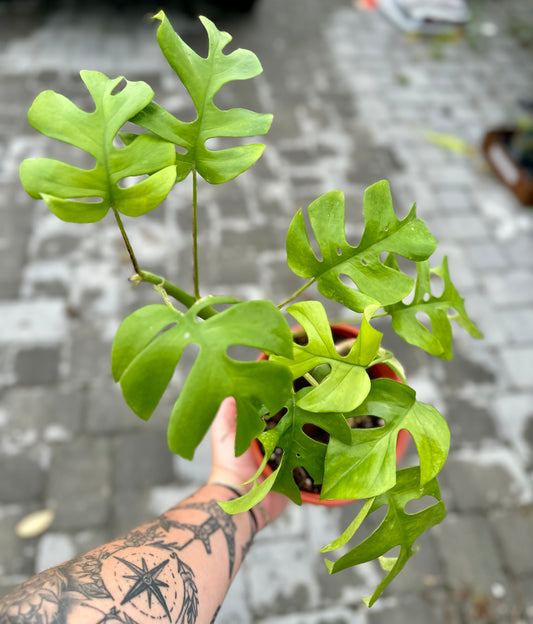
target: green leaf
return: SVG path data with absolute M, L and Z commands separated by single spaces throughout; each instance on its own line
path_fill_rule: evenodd
M 385 307 L 385 311 L 391 315 L 393 328 L 399 336 L 409 343 L 419 347 L 431 354 L 446 359 L 452 359 L 452 330 L 450 321 L 455 320 L 473 337 L 481 338 L 482 335 L 466 313 L 464 302 L 452 283 L 449 274 L 446 256 L 438 268 L 430 269 L 428 262 L 417 263 L 417 279 L 413 301 L 408 304 L 401 302 Z M 444 287 L 441 296 L 437 297 L 431 293 L 431 273 L 443 279 Z M 420 313 L 426 314 L 431 322 L 431 331 L 416 317 Z M 455 314 L 449 311 L 455 309 Z
M 359 335 L 350 351 L 345 357 L 337 353 L 327 315 L 322 305 L 316 301 L 306 301 L 289 306 L 288 311 L 302 326 L 308 337 L 308 343 L 303 346 L 295 344 L 292 361 L 282 361 L 291 371 L 295 380 L 316 367 L 326 364 L 331 368 L 329 375 L 316 387 L 303 397 L 299 404 L 302 409 L 318 412 L 341 412 L 352 411 L 362 402 L 370 390 L 370 380 L 366 368 L 374 359 L 378 353 L 382 334 L 370 325 L 369 320 L 377 308 L 373 305 L 366 309 Z
M 402 380 L 402 381 L 406 382 L 406 377 L 404 368 L 400 362 L 391 351 L 380 347 L 378 354 L 374 360 L 372 361 L 371 366 L 381 363 L 385 364 L 395 372 Z
M 258 483 L 255 479 L 253 488 L 239 498 L 230 501 L 220 502 L 218 503 L 226 512 L 231 514 L 240 513 L 247 511 L 264 499 L 266 495 L 270 492 L 281 468 L 283 462 L 283 458 L 281 462 L 276 470 L 272 472 L 269 476 L 260 483 Z
M 349 442 L 350 436 L 350 428 L 342 414 L 334 413 L 315 413 L 304 410 L 298 405 L 298 399 L 307 392 L 309 388 L 305 388 L 291 397 L 285 405 L 286 411 L 277 425 L 272 429 L 266 431 L 259 437 L 265 449 L 265 453 L 268 458 L 276 447 L 283 449 L 283 460 L 273 486 L 274 490 L 287 496 L 297 504 L 301 504 L 301 495 L 293 475 L 293 469 L 300 467 L 304 467 L 316 484 L 322 483 L 323 468 L 327 445 L 311 438 L 303 429 L 310 426 L 319 428 L 329 433 L 331 437 Z
M 115 380 L 120 382 L 126 402 L 139 417 L 148 419 L 160 400 L 186 347 L 194 342 L 201 348 L 172 411 L 168 429 L 169 445 L 172 451 L 187 458 L 192 458 L 196 447 L 207 431 L 222 400 L 228 396 L 235 396 L 238 414 L 237 421 L 236 454 L 242 454 L 264 427 L 259 411 L 263 403 L 273 414 L 281 408 L 292 391 L 292 379 L 289 370 L 281 364 L 269 360 L 248 362 L 235 361 L 226 354 L 230 345 L 242 345 L 290 357 L 292 349 L 292 334 L 282 314 L 270 301 L 254 301 L 237 303 L 234 299 L 210 297 L 197 302 L 184 315 L 164 305 L 152 305 L 141 308 L 125 319 L 117 331 L 112 350 L 112 369 Z M 203 322 L 195 317 L 205 306 L 229 302 L 235 304 Z
M 372 415 L 384 420 L 385 426 L 367 429 L 351 429 L 351 444 L 346 444 L 335 439 L 330 440 L 327 451 L 322 492 L 324 497 L 337 499 L 354 498 L 361 499 L 378 495 L 393 487 L 396 481 L 396 451 L 397 437 L 401 429 L 407 430 L 415 441 L 420 461 L 420 473 L 422 484 L 431 480 L 440 471 L 447 457 L 450 441 L 450 432 L 445 420 L 434 407 L 417 401 L 415 392 L 405 384 L 383 378 L 372 380 L 371 390 L 364 402 L 355 410 L 344 416 L 349 417 Z
M 369 514 L 375 499 L 376 498 L 369 498 L 365 503 L 357 515 L 340 537 L 334 540 L 322 548 L 319 552 L 324 553 L 339 549 L 348 543 L 362 523 Z
M 161 137 L 185 149 L 185 154 L 177 153 L 178 180 L 184 179 L 193 168 L 207 181 L 213 184 L 223 183 L 234 178 L 252 166 L 261 155 L 265 145 L 254 144 L 237 146 L 214 151 L 206 147 L 206 140 L 221 137 L 251 137 L 264 134 L 269 130 L 273 116 L 239 108 L 220 110 L 212 100 L 219 90 L 230 81 L 250 79 L 262 73 L 262 67 L 255 54 L 248 50 L 239 49 L 225 55 L 223 50 L 231 40 L 230 34 L 218 30 L 210 20 L 204 17 L 200 18 L 207 32 L 209 40 L 209 52 L 206 58 L 199 57 L 176 33 L 162 10 L 154 17 L 161 22 L 157 34 L 159 45 L 168 62 L 186 88 L 196 108 L 197 118 L 192 122 L 182 122 L 156 103 L 152 103 L 132 120 Z
M 65 97 L 52 91 L 43 91 L 34 101 L 28 113 L 29 124 L 42 133 L 88 152 L 96 161 L 95 168 L 88 170 L 49 158 L 35 158 L 24 160 L 20 168 L 20 178 L 25 189 L 34 199 L 42 198 L 53 213 L 63 220 L 78 223 L 101 221 L 111 207 L 128 216 L 142 215 L 158 206 L 172 189 L 176 178 L 174 145 L 153 136 L 141 135 L 125 147 L 115 147 L 113 141 L 122 126 L 133 116 L 149 104 L 153 96 L 153 90 L 144 82 L 127 82 L 122 90 L 114 92 L 124 78 L 110 79 L 101 72 L 83 70 L 80 74 L 95 103 L 95 110 L 89 113 L 81 110 Z M 126 177 L 148 175 L 149 177 L 127 188 L 121 188 L 118 183 Z
M 289 266 L 296 275 L 306 278 L 316 278 L 319 291 L 325 296 L 357 312 L 362 312 L 369 305 L 390 305 L 406 297 L 413 288 L 414 281 L 411 277 L 383 264 L 380 259 L 381 252 L 391 252 L 415 261 L 426 260 L 436 248 L 436 242 L 423 222 L 416 217 L 415 205 L 406 218 L 400 221 L 395 215 L 388 183 L 382 180 L 368 188 L 364 197 L 365 230 L 358 246 L 353 248 L 346 240 L 344 195 L 339 191 L 329 192 L 314 201 L 308 208 L 309 217 L 322 257 L 321 261 L 316 257 L 308 238 L 304 219 L 301 209 L 295 216 L 290 226 L 287 237 L 287 257 Z M 340 276 L 346 276 L 353 281 L 356 288 L 343 284 Z
M 421 534 L 442 521 L 445 515 L 445 507 L 441 499 L 439 487 L 436 478 L 421 486 L 419 470 L 416 466 L 399 471 L 396 485 L 393 489 L 375 498 L 369 512 L 370 515 L 385 504 L 388 508 L 386 516 L 377 529 L 366 539 L 334 562 L 326 560 L 326 564 L 330 573 L 335 573 L 349 567 L 380 558 L 383 567 L 388 573 L 378 586 L 371 597 L 364 600 L 369 607 L 373 605 L 385 588 L 398 574 L 417 549 L 413 549 L 413 545 Z M 405 513 L 405 506 L 410 501 L 420 499 L 425 496 L 434 497 L 437 502 L 417 513 Z M 382 556 L 396 546 L 400 546 L 400 555 L 395 558 Z

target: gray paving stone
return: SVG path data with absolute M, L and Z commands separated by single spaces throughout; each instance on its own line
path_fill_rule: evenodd
M 517 612 L 527 624 L 531 624 L 533 621 L 533 578 L 529 577 L 519 580 L 520 596 L 519 601 L 517 601 Z
M 0 332 L 0 344 L 8 344 L 12 343 L 22 345 L 54 345 L 63 341 L 65 337 L 65 325 L 66 319 L 64 302 L 58 298 L 38 301 L 10 301 L 0 302 L 0 314 L 2 321 Z
M 34 510 L 36 507 L 25 505 L 3 505 L 0 509 L 0 577 L 6 578 L 24 575 L 28 576 L 33 573 L 33 562 L 35 554 L 35 540 L 28 541 L 19 539 L 16 535 L 15 528 L 18 521 L 27 513 Z
M 531 558 L 529 549 L 525 547 L 529 540 L 533 530 L 533 507 L 529 505 L 510 509 L 505 511 L 498 511 L 490 516 L 491 524 L 503 551 L 505 565 L 514 575 L 533 574 L 533 563 Z
M 142 489 L 138 488 L 134 489 L 132 487 L 115 491 L 111 503 L 111 508 L 110 519 L 112 530 L 112 537 L 116 538 L 145 523 L 154 517 L 150 510 L 149 502 L 150 498 L 149 492 L 147 488 Z
M 522 389 L 531 389 L 533 386 L 533 346 L 517 346 L 515 347 L 508 347 L 503 354 L 503 363 L 506 369 L 506 373 L 509 378 L 509 384 L 511 388 Z
M 473 267 L 478 268 L 483 271 L 498 271 L 505 270 L 509 265 L 510 259 L 503 249 L 492 241 L 484 241 L 478 244 L 470 244 L 468 247 L 468 257 L 470 262 Z
M 411 595 L 404 599 L 399 601 L 395 606 L 382 609 L 373 609 L 369 612 L 367 620 L 369 624 L 384 624 L 390 622 L 397 624 L 437 624 L 461 624 L 461 617 L 456 605 L 452 602 L 439 590 L 428 590 L 425 594 Z
M 0 457 L 0 473 L 2 477 L 0 480 L 0 500 L 3 503 L 10 503 L 34 501 L 41 499 L 43 491 L 45 477 L 42 469 L 37 462 L 24 455 L 16 455 L 10 456 L 5 454 Z
M 122 395 L 119 385 L 108 379 L 92 386 L 87 393 L 86 404 L 86 415 L 84 423 L 86 431 L 96 434 L 105 434 L 143 429 L 147 427 L 146 422 L 136 416 L 126 403 Z
M 476 216 L 468 214 L 469 215 L 449 215 L 445 218 L 428 218 L 428 223 L 431 231 L 436 233 L 437 238 L 438 236 L 455 241 L 470 242 L 474 242 L 487 239 L 488 234 L 488 230 L 483 220 Z
M 97 440 L 86 437 L 79 437 L 74 441 L 60 446 L 54 450 L 49 473 L 46 501 L 48 506 L 55 511 L 54 530 L 59 531 L 77 531 L 88 528 L 93 529 L 103 526 L 108 519 L 110 504 L 112 498 L 111 479 L 111 457 L 109 440 Z
M 480 594 L 490 596 L 495 584 L 505 587 L 505 595 L 509 596 L 510 588 L 504 574 L 496 545 L 492 536 L 488 519 L 481 515 L 465 514 L 459 515 L 449 513 L 446 519 L 432 531 L 443 564 L 449 586 L 458 596 L 463 595 L 469 596 L 465 601 L 469 602 L 471 596 Z
M 367 620 L 364 613 L 358 613 L 342 607 L 335 607 L 325 610 L 320 610 L 285 616 L 269 617 L 265 619 L 257 620 L 258 624 L 367 624 Z
M 320 598 L 320 589 L 312 570 L 306 562 L 306 543 L 302 540 L 287 542 L 280 541 L 276 543 L 262 544 L 257 543 L 247 556 L 244 565 L 249 582 L 249 596 L 251 612 L 256 616 L 261 616 L 314 610 L 318 605 Z M 272 584 L 269 580 L 272 569 L 276 569 L 276 582 Z
M 506 25 L 513 9 L 527 10 L 521 0 L 483 4 L 483 19 L 497 25 L 496 36 L 436 45 L 431 39 L 408 40 L 377 11 L 361 12 L 342 0 L 296 2 L 259 1 L 253 20 L 224 19 L 236 45 L 257 51 L 266 72 L 249 86 L 235 83 L 241 103 L 276 115 L 263 160 L 246 176 L 220 187 L 201 186 L 201 238 L 209 250 L 200 257 L 205 291 L 282 299 L 301 284 L 284 264 L 284 235 L 294 212 L 331 188 L 344 188 L 350 217 L 347 236 L 356 241 L 361 229 L 361 198 L 365 185 L 379 178 L 391 178 L 397 213 L 403 215 L 414 200 L 441 242 L 438 253 L 448 253 L 454 281 L 488 338 L 480 344 L 459 333 L 453 362 L 431 364 L 391 338 L 422 395 L 436 396 L 451 426 L 453 443 L 450 470 L 443 474 L 443 490 L 453 519 L 436 532 L 372 612 L 359 603 L 379 577 L 374 566 L 329 577 L 316 550 L 346 523 L 347 513 L 295 508 L 257 538 L 220 622 L 364 624 L 392 621 L 471 624 L 533 621 L 531 574 L 526 557 L 533 543 L 522 513 L 532 494 L 533 423 L 530 354 L 532 331 L 532 217 L 495 178 L 478 168 L 480 160 L 453 153 L 428 141 L 426 130 L 443 131 L 477 146 L 490 125 L 507 121 L 533 75 L 530 49 L 520 47 Z M 56 231 L 43 229 L 45 209 L 29 199 L 17 180 L 20 159 L 34 154 L 62 158 L 62 146 L 35 133 L 26 122 L 26 109 L 40 89 L 54 88 L 87 109 L 91 103 L 77 72 L 81 65 L 152 82 L 159 100 L 192 120 L 191 103 L 161 59 L 150 28 L 135 16 L 63 3 L 44 17 L 31 4 L 0 18 L 0 338 L 0 384 L 9 389 L 0 396 L 1 464 L 23 481 L 0 479 L 8 500 L 24 497 L 0 523 L 0 563 L 9 573 L 0 579 L 0 592 L 20 582 L 36 555 L 27 544 L 21 554 L 11 539 L 14 508 L 32 507 L 53 498 L 60 507 L 53 533 L 39 540 L 41 561 L 55 538 L 68 545 L 63 556 L 89 548 L 148 519 L 160 502 L 202 482 L 209 471 L 210 454 L 206 443 L 191 464 L 169 456 L 164 433 L 171 396 L 146 425 L 128 413 L 110 376 L 110 341 L 122 311 L 132 311 L 134 296 L 128 283 L 117 283 L 113 306 L 94 290 L 95 265 L 108 277 L 125 268 L 114 261 L 105 223 L 81 229 L 105 236 L 86 248 L 76 248 L 76 234 L 62 223 Z M 177 192 L 154 215 L 148 233 L 134 227 L 151 266 L 190 287 L 188 188 Z M 194 43 L 205 47 L 203 28 L 172 11 L 172 20 Z M 513 530 L 500 535 L 504 525 L 491 518 L 496 505 Z M 34 356 L 51 349 L 43 367 L 35 369 Z M 219 95 L 225 106 L 237 98 L 229 88 Z M 152 300 L 149 286 L 136 293 L 143 304 Z M 54 263 L 68 267 L 68 280 L 54 272 Z M 42 312 L 52 299 L 58 307 L 54 317 Z M 522 595 L 512 596 L 511 575 Z M 518 360 L 523 372 L 512 378 Z M 145 444 L 144 428 L 154 436 Z M 7 307 L 16 310 L 8 323 Z
M 518 268 L 509 274 L 494 274 L 489 277 L 483 276 L 484 281 L 491 300 L 497 305 L 512 307 L 519 305 L 530 304 L 533 300 L 533 271 Z
M 172 456 L 167 446 L 166 432 L 158 432 L 151 430 L 140 433 L 133 432 L 125 434 L 116 440 L 113 446 L 113 460 L 114 464 L 113 483 L 115 491 L 133 490 L 151 486 L 157 484 L 163 484 L 171 482 L 174 477 L 172 463 Z
M 41 537 L 38 544 L 35 568 L 35 573 L 38 573 L 49 568 L 60 564 L 73 558 L 76 554 L 75 546 L 73 540 L 68 534 L 58 533 L 48 533 Z
M 73 392 L 58 388 L 51 392 L 45 387 L 37 387 L 33 388 L 11 388 L 4 397 L 4 403 L 6 414 L 6 421 L 3 427 L 3 440 L 13 439 L 13 444 L 23 436 L 35 431 L 35 440 L 49 441 L 54 435 L 62 440 L 70 439 L 81 432 L 82 406 L 82 395 L 78 392 Z
M 441 474 L 442 480 L 452 492 L 454 508 L 461 511 L 489 510 L 497 506 L 511 506 L 519 503 L 523 494 L 523 485 L 502 461 L 502 457 L 496 450 L 491 458 L 490 451 L 486 454 L 486 459 L 480 460 L 482 454 L 466 448 L 459 454 L 452 454 L 448 460 Z M 513 461 L 509 455 L 505 454 L 503 456 Z
M 497 434 L 493 418 L 489 410 L 457 397 L 452 396 L 447 398 L 445 412 L 446 419 L 450 427 L 454 433 L 456 448 L 466 445 L 479 444 L 485 439 L 493 439 L 497 438 Z
M 79 386 L 98 379 L 109 380 L 111 373 L 110 346 L 109 342 L 104 340 L 94 326 L 78 321 L 73 323 L 71 340 L 68 344 L 69 350 L 68 356 L 69 378 Z
M 15 365 L 15 372 L 18 384 L 22 386 L 47 385 L 56 383 L 59 379 L 60 353 L 57 348 L 47 347 L 35 347 L 37 348 L 22 349 L 17 353 Z

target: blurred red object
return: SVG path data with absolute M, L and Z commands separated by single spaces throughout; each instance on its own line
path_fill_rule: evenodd
M 356 8 L 363 10 L 374 10 L 378 8 L 378 4 L 377 0 L 355 0 L 354 4 L 355 4 Z

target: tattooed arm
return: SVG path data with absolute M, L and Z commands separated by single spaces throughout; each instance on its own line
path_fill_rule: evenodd
M 194 494 L 154 520 L 132 531 L 127 535 L 73 560 L 45 571 L 31 579 L 0 600 L 0 624 L 146 624 L 211 624 L 256 532 L 264 527 L 268 519 L 275 519 L 287 502 L 279 494 L 272 494 L 250 513 L 227 515 L 216 502 L 234 499 L 242 490 L 240 484 L 254 473 L 254 462 L 247 454 L 234 458 L 235 409 L 233 399 L 223 403 L 212 429 L 213 464 L 210 482 Z

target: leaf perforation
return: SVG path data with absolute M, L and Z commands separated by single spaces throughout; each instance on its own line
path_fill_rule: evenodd
M 300 277 L 316 279 L 319 291 L 325 296 L 357 312 L 362 312 L 369 304 L 390 305 L 403 299 L 412 290 L 414 283 L 413 278 L 382 261 L 381 257 L 384 252 L 396 254 L 415 261 L 427 259 L 434 251 L 437 243 L 422 221 L 417 218 L 415 206 L 403 220 L 399 220 L 394 213 L 389 187 L 387 181 L 381 181 L 366 189 L 364 201 L 365 228 L 358 246 L 351 246 L 346 239 L 344 195 L 338 191 L 327 193 L 313 202 L 308 209 L 309 219 L 323 260 L 317 258 L 309 239 L 302 211 L 298 211 L 290 226 L 287 238 L 287 258 L 291 270 Z M 344 274 L 353 281 L 355 288 L 345 283 Z

